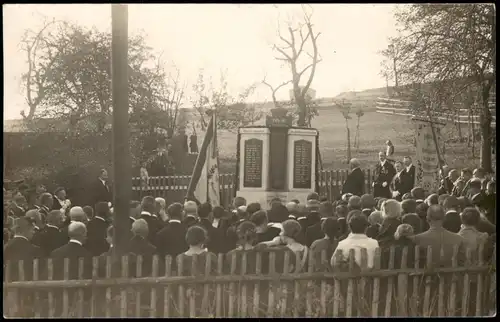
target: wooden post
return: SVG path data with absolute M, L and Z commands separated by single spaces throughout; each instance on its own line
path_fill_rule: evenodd
M 121 254 L 124 250 L 125 245 L 128 241 L 130 232 L 129 210 L 129 206 L 131 191 L 131 164 L 129 144 L 129 131 L 128 124 L 129 120 L 128 111 L 129 105 L 128 90 L 128 5 L 112 4 L 112 47 L 111 60 L 112 82 L 113 124 L 113 158 L 114 198 L 113 202 L 114 206 L 114 220 L 113 224 L 115 228 L 114 241 L 117 255 Z

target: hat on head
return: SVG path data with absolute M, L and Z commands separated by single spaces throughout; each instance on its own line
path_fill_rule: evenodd
M 61 190 L 65 190 L 65 188 L 64 187 L 59 187 L 54 190 L 54 195 L 57 195 L 59 191 L 60 192 Z

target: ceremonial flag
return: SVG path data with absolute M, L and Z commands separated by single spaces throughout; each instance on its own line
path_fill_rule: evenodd
M 195 199 L 202 203 L 209 202 L 213 206 L 220 206 L 220 200 L 219 169 L 218 159 L 217 130 L 216 113 L 212 113 L 210 121 L 199 153 L 195 165 L 188 189 L 186 199 Z

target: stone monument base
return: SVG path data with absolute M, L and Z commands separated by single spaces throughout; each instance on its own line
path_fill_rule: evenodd
M 280 198 L 283 204 L 292 200 L 297 199 L 301 204 L 305 204 L 307 197 L 311 191 L 304 192 L 296 191 L 283 192 L 265 191 L 237 191 L 236 196 L 245 198 L 248 204 L 256 202 L 261 205 L 262 209 L 266 210 L 270 209 L 270 202 L 275 198 Z

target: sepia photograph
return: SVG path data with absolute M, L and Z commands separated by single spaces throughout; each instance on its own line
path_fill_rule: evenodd
M 494 3 L 442 4 L 355 4 L 314 3 L 274 4 L 173 3 L 137 4 L 102 3 L 98 4 L 3 4 L 4 97 L 3 104 L 3 317 L 10 318 L 257 318 L 496 317 L 496 281 L 496 9 Z

